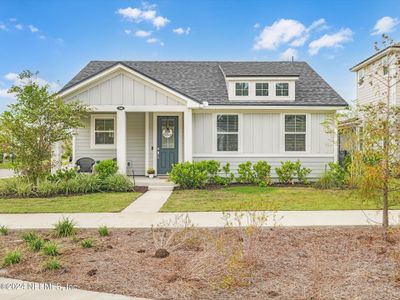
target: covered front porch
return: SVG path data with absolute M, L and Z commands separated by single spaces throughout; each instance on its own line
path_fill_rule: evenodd
M 156 175 L 166 175 L 171 169 L 172 164 L 192 160 L 192 109 L 182 106 L 164 107 L 158 106 L 150 107 L 124 106 L 115 106 L 111 109 L 106 107 L 99 107 L 93 111 L 85 121 L 85 127 L 79 130 L 73 141 L 73 161 L 83 157 L 90 157 L 97 161 L 107 159 L 116 159 L 120 173 L 130 176 L 148 176 L 148 169 L 154 169 Z

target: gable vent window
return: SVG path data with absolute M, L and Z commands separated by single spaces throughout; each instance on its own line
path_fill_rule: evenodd
M 268 89 L 269 87 L 268 83 L 256 83 L 256 96 L 268 96 L 268 91 L 269 93 Z
M 235 86 L 235 95 L 238 96 L 248 96 L 249 92 L 249 84 L 247 83 L 241 82 L 243 83 L 236 83 Z
M 277 83 L 276 86 L 276 96 L 288 96 L 289 94 L 289 84 L 287 83 Z
M 285 115 L 285 151 L 295 151 L 302 152 L 306 151 L 306 115 Z
M 217 115 L 217 151 L 238 151 L 238 138 L 239 133 L 238 120 L 238 115 Z

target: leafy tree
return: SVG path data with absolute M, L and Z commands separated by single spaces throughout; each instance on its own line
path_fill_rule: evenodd
M 52 146 L 56 143 L 70 139 L 74 135 L 74 130 L 82 126 L 82 119 L 89 110 L 87 106 L 76 101 L 65 102 L 56 94 L 51 92 L 48 85 L 39 85 L 36 79 L 36 75 L 29 71 L 24 71 L 19 76 L 19 84 L 11 87 L 8 92 L 14 94 L 17 100 L 15 104 L 10 104 L 7 111 L 3 112 L 0 116 L 0 143 L 4 151 L 9 153 L 13 153 L 15 157 L 12 166 L 14 170 L 27 177 L 30 182 L 37 185 L 39 179 L 43 177 L 49 172 L 51 168 Z
M 339 127 L 339 131 L 351 145 L 350 149 L 351 161 L 348 167 L 350 173 L 351 183 L 358 191 L 364 199 L 378 201 L 381 205 L 383 212 L 382 226 L 386 229 L 389 225 L 389 194 L 400 189 L 400 183 L 397 179 L 400 174 L 400 107 L 392 103 L 393 89 L 399 82 L 399 55 L 395 48 L 391 47 L 395 44 L 387 35 L 382 36 L 382 46 L 387 47 L 387 56 L 371 66 L 368 72 L 360 79 L 359 84 L 368 84 L 380 99 L 378 103 L 356 106 L 348 117 Z M 376 50 L 380 51 L 378 44 L 375 44 Z

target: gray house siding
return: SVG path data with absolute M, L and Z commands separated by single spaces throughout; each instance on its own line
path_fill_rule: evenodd
M 216 120 L 215 113 L 197 113 L 193 114 L 193 157 L 194 161 L 207 160 L 215 159 L 224 164 L 228 162 L 231 164 L 231 169 L 236 172 L 239 164 L 248 161 L 255 163 L 260 160 L 268 161 L 272 166 L 273 170 L 272 175 L 275 176 L 274 168 L 280 165 L 280 161 L 289 160 L 296 161 L 298 158 L 304 166 L 312 169 L 311 177 L 316 178 L 320 176 L 326 169 L 328 163 L 334 161 L 333 146 L 333 138 L 330 134 L 326 133 L 324 127 L 321 123 L 326 119 L 327 114 L 323 113 L 307 113 L 309 125 L 308 123 L 307 139 L 309 143 L 307 153 L 288 153 L 283 151 L 283 125 L 281 113 L 265 112 L 250 113 L 237 111 L 241 115 L 239 127 L 240 129 L 239 136 L 241 140 L 241 151 L 227 154 L 223 152 L 216 152 Z

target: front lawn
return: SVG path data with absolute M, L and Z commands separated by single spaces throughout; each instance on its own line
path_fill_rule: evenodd
M 3 162 L 1 163 L 0 164 L 0 169 L 11 169 L 11 162 Z
M 95 193 L 82 195 L 66 196 L 62 196 L 47 198 L 22 198 L 0 199 L 0 213 L 77 213 L 108 212 L 119 212 L 135 200 L 142 193 L 134 192 L 122 192 L 120 193 Z
M 160 210 L 162 212 L 182 212 L 205 211 L 229 211 L 252 210 L 286 210 L 290 211 L 301 210 L 346 210 L 369 209 L 379 209 L 380 207 L 375 203 L 371 201 L 367 202 L 363 201 L 355 195 L 353 191 L 345 190 L 321 190 L 310 187 L 273 187 L 263 188 L 255 186 L 236 186 L 232 187 L 209 190 L 176 190 Z M 391 209 L 400 209 L 400 201 L 391 200 Z

